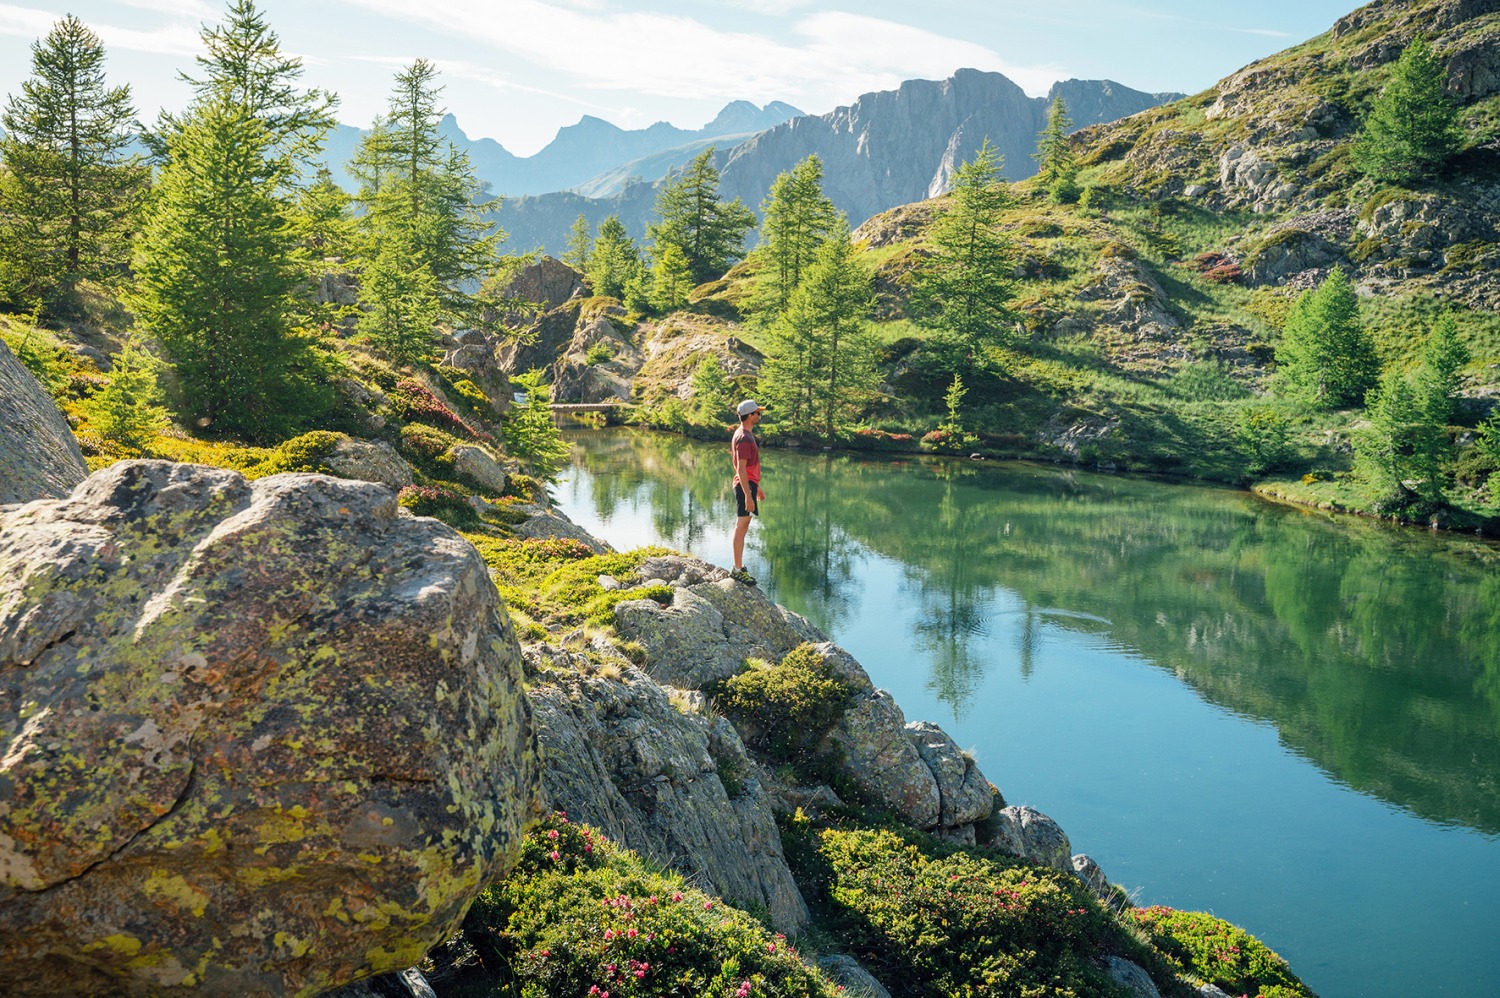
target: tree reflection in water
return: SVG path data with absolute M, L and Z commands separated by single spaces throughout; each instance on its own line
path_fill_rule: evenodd
M 775 450 L 767 456 L 771 503 L 752 544 L 769 566 L 776 597 L 835 636 L 878 616 L 910 619 L 910 648 L 924 658 L 930 687 L 960 715 L 991 668 L 1019 668 L 1029 678 L 1048 628 L 1086 632 L 1174 674 L 1213 704 L 1276 725 L 1281 741 L 1343 783 L 1437 821 L 1500 835 L 1500 547 L 1483 542 L 1326 517 L 1268 504 L 1244 493 L 1015 465 L 865 458 Z M 732 520 L 725 449 L 663 435 L 592 433 L 576 462 L 589 472 L 593 508 L 645 511 L 667 545 L 691 550 L 707 524 Z M 899 607 L 866 605 L 866 577 L 877 563 L 899 562 Z

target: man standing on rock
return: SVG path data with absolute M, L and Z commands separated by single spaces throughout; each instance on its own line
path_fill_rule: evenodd
M 741 425 L 734 432 L 731 443 L 731 455 L 734 468 L 734 489 L 737 513 L 737 519 L 733 537 L 733 552 L 734 564 L 731 577 L 745 585 L 756 585 L 756 580 L 744 567 L 744 546 L 752 516 L 759 516 L 759 502 L 765 500 L 765 494 L 760 485 L 761 469 L 757 442 L 752 432 L 765 410 L 753 400 L 747 399 L 736 406 Z

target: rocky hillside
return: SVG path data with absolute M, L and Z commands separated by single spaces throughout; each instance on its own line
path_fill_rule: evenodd
M 1005 175 L 1014 180 L 1032 175 L 1037 167 L 1031 157 L 1052 96 L 1063 95 L 1077 127 L 1129 116 L 1178 95 L 1142 93 L 1109 81 L 1070 80 L 1056 84 L 1047 98 L 1032 98 L 1001 74 L 962 70 L 944 81 L 908 81 L 896 90 L 866 94 L 850 105 L 821 116 L 799 116 L 732 147 L 720 146 L 715 162 L 721 173 L 721 193 L 756 210 L 777 175 L 813 153 L 821 157 L 825 168 L 825 191 L 856 225 L 882 210 L 937 195 L 947 189 L 949 174 L 987 139 L 1005 156 Z M 611 214 L 618 214 L 633 237 L 640 239 L 653 212 L 660 183 L 639 183 L 601 200 L 567 194 L 512 199 L 498 214 L 513 247 L 523 251 L 539 247 L 556 256 L 564 251 L 568 229 L 581 212 L 594 224 Z
M 558 514 L 490 434 L 515 413 L 488 401 L 506 387 L 497 342 L 473 330 L 451 339 L 443 373 L 391 368 L 388 359 L 349 346 L 343 392 L 355 434 L 315 431 L 271 449 L 197 440 L 164 428 L 148 446 L 193 460 L 114 460 L 92 439 L 85 449 L 98 471 L 79 483 L 78 450 L 34 443 L 72 435 L 31 371 L 13 363 L 0 370 L 25 401 L 0 437 L 0 456 L 33 455 L 0 511 L 0 740 L 8 746 L 0 808 L 0 969 L 11 995 L 430 995 L 489 993 L 513 983 L 531 993 L 728 994 L 950 994 L 985 983 L 1032 989 L 1044 982 L 1080 993 L 1213 998 L 1274 982 L 1288 998 L 1312 998 L 1280 960 L 1242 932 L 1206 915 L 1189 927 L 1161 930 L 1159 909 L 1137 911 L 1046 814 L 1011 805 L 939 726 L 908 720 L 890 695 L 813 625 L 712 565 L 660 549 L 617 553 Z M 58 332 L 25 352 L 85 434 L 76 394 L 93 390 L 111 354 Z M 554 263 L 520 276 L 548 322 L 595 307 Z M 1255 958 L 1255 970 L 1221 968 L 1182 957 L 1183 939 L 1228 933 Z

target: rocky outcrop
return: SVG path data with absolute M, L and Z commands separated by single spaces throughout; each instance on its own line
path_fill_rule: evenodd
M 77 443 L 64 417 L 48 394 L 4 342 L 0 341 L 0 453 L 0 505 L 42 498 L 62 498 L 87 477 L 88 471 Z
M 628 401 L 631 395 L 632 379 L 644 361 L 644 355 L 614 324 L 608 315 L 598 315 L 586 321 L 581 319 L 572 339 L 553 367 L 553 400 L 557 402 L 592 403 L 610 401 Z M 617 319 L 624 310 L 614 309 Z
M 535 262 L 521 269 L 500 293 L 501 298 L 524 303 L 540 312 L 550 312 L 571 299 L 585 293 L 584 277 L 569 265 L 551 256 L 543 256 Z
M 485 447 L 469 444 L 458 444 L 449 449 L 448 455 L 457 474 L 498 495 L 504 493 L 509 480 L 508 472 Z
M 526 515 L 527 519 L 513 526 L 514 533 L 523 538 L 542 539 L 553 537 L 577 540 L 586 545 L 594 554 L 602 554 L 614 550 L 608 543 L 597 538 L 573 522 L 560 510 L 537 504 L 516 503 L 510 507 L 510 511 Z
M 659 682 L 690 689 L 701 689 L 738 673 L 749 656 L 775 662 L 803 642 L 826 639 L 804 618 L 767 599 L 758 589 L 733 582 L 722 569 L 709 569 L 718 577 L 675 587 L 671 606 L 664 607 L 652 600 L 625 601 L 615 607 L 615 623 L 623 638 L 640 642 L 649 652 L 647 671 Z M 678 569 L 664 559 L 655 566 L 659 572 Z M 662 576 L 660 580 L 672 585 L 676 580 Z
M 469 381 L 486 396 L 490 413 L 495 416 L 504 416 L 512 403 L 513 389 L 507 373 L 516 370 L 507 366 L 501 338 L 487 334 L 480 330 L 469 329 L 456 332 L 449 341 L 451 345 L 444 355 L 442 363 L 463 372 Z
M 907 725 L 907 732 L 923 762 L 935 777 L 938 786 L 940 803 L 939 825 L 946 828 L 972 824 L 988 817 L 992 809 L 992 788 L 972 758 L 961 751 L 952 738 L 938 726 L 928 721 L 918 721 Z
M 983 843 L 1016 856 L 1066 872 L 1075 872 L 1068 838 L 1060 826 L 1048 816 L 1028 806 L 1010 806 L 997 811 L 986 821 L 983 830 Z
M 1259 236 L 1245 257 L 1242 269 L 1246 283 L 1255 286 L 1270 284 L 1303 283 L 1311 285 L 1321 280 L 1332 266 L 1343 263 L 1354 232 L 1354 212 L 1350 210 L 1332 210 L 1303 214 L 1272 226 Z M 1298 280 L 1308 274 L 1307 280 Z
M 544 648 L 527 652 L 572 673 L 530 690 L 545 761 L 544 782 L 551 807 L 596 827 L 637 852 L 707 884 L 707 888 L 740 906 L 764 908 L 780 931 L 793 932 L 803 927 L 809 914 L 785 861 L 769 797 L 752 776 L 755 770 L 731 724 L 705 710 L 703 696 L 683 697 L 628 666 L 619 676 L 595 674 L 585 655 Z
M 251 483 L 232 471 L 136 460 L 97 473 L 65 499 L 0 510 L 0 744 L 7 746 L 0 802 L 0 971 L 11 995 L 312 994 L 355 978 L 405 968 L 456 928 L 475 892 L 507 872 L 536 803 L 537 761 L 514 635 L 478 553 L 443 523 L 403 515 L 386 487 L 316 475 L 276 475 Z
M 322 459 L 330 472 L 338 477 L 380 483 L 395 491 L 414 482 L 413 473 L 409 464 L 387 442 L 362 440 L 345 437 Z
M 775 662 L 803 643 L 811 643 L 829 671 L 848 687 L 852 700 L 821 746 L 834 757 L 845 776 L 869 798 L 897 812 L 908 823 L 921 829 L 951 829 L 989 817 L 993 792 L 979 769 L 938 726 L 923 721 L 910 726 L 889 692 L 875 688 L 859 663 L 802 617 L 769 600 L 759 589 L 730 580 L 724 570 L 683 556 L 665 556 L 645 560 L 637 572 L 643 583 L 667 584 L 674 588 L 672 605 L 664 607 L 653 600 L 625 601 L 615 607 L 616 626 L 622 637 L 639 643 L 647 654 L 646 671 L 659 682 L 697 691 L 741 672 L 748 657 Z

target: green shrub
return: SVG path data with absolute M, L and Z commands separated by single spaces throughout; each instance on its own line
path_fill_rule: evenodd
M 1291 971 L 1286 961 L 1244 930 L 1206 913 L 1177 911 L 1160 905 L 1130 910 L 1127 914 L 1149 935 L 1151 941 L 1176 971 L 1189 973 L 1236 995 L 1248 995 L 1257 998 L 1312 998 L 1312 994 Z
M 806 642 L 786 654 L 778 665 L 750 663 L 746 670 L 719 684 L 713 692 L 721 709 L 746 734 L 748 743 L 780 762 L 806 761 L 849 705 L 852 689 L 833 674 L 825 659 Z
M 421 463 L 429 463 L 438 461 L 454 446 L 462 442 L 459 438 L 438 428 L 419 423 L 412 423 L 400 428 L 400 438 L 403 449 Z
M 1136 961 L 1146 959 L 1074 876 L 1017 860 L 987 858 L 894 830 L 828 829 L 812 833 L 813 865 L 821 868 L 823 893 L 816 901 L 829 913 L 837 936 L 853 952 L 870 954 L 872 972 L 895 993 L 922 996 L 1107 996 L 1128 994 L 1109 980 L 1094 960 L 1099 953 L 1124 953 Z M 788 848 L 789 855 L 807 861 L 806 842 Z
M 274 448 L 268 456 L 247 472 L 247 477 L 256 478 L 287 472 L 328 473 L 326 459 L 341 440 L 346 439 L 345 435 L 329 431 L 311 431 L 285 441 Z
M 585 363 L 590 366 L 607 362 L 614 356 L 613 351 L 609 344 L 602 342 L 598 342 L 589 347 L 585 356 Z
M 790 998 L 833 998 L 837 989 L 816 971 L 804 965 L 783 936 L 770 933 L 750 915 L 689 887 L 677 874 L 658 872 L 590 827 L 570 824 L 564 815 L 552 815 L 527 835 L 519 863 L 509 878 L 479 895 L 464 922 L 464 931 L 498 986 L 492 993 L 528 998 L 563 996 L 626 998 L 669 995 L 733 998 L 762 995 Z

